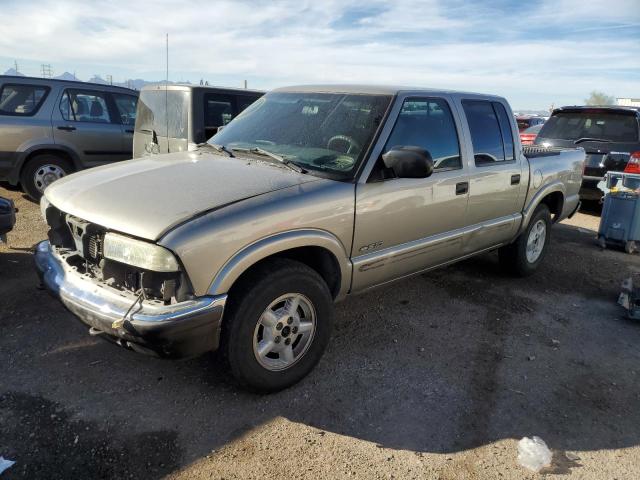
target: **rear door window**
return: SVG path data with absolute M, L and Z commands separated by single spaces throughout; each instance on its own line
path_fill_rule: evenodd
M 424 148 L 429 152 L 434 163 L 434 171 L 461 169 L 462 165 L 460 150 L 457 132 L 451 111 L 446 101 L 439 98 L 415 98 L 405 100 L 395 125 L 385 148 L 385 152 L 395 147 L 408 146 L 415 146 Z
M 234 118 L 234 98 L 230 95 L 211 93 L 209 93 L 204 96 L 205 108 L 205 128 L 211 128 L 223 126 L 229 123 Z
M 35 115 L 44 101 L 49 91 L 49 87 L 37 85 L 4 84 L 0 90 L 0 114 L 6 115 L 25 116 L 30 116 Z
M 498 118 L 503 142 L 505 161 L 512 161 L 515 159 L 514 148 L 514 141 L 509 116 L 504 106 L 498 102 L 493 102 L 493 106 Z
M 120 117 L 120 122 L 124 125 L 135 125 L 136 114 L 137 98 L 133 95 L 119 94 L 112 94 Z
M 107 105 L 106 94 L 101 92 L 66 89 L 60 103 L 60 110 L 63 118 L 68 121 L 100 123 L 111 123 L 111 119 Z
M 469 127 L 471 135 L 474 152 L 474 157 L 476 166 L 485 166 L 505 161 L 505 152 L 500 124 L 497 115 L 491 102 L 478 100 L 464 100 L 462 103 Z
M 591 138 L 623 143 L 640 141 L 638 122 L 635 115 L 597 110 L 591 112 L 587 110 L 583 112 L 560 112 L 552 115 L 542 128 L 538 136 L 542 138 L 569 140 L 577 140 L 583 138 Z

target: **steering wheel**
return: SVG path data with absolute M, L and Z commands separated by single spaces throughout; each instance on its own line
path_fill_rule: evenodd
M 361 145 L 357 142 L 351 137 L 344 135 L 335 135 L 328 140 L 327 144 L 327 148 L 334 150 L 331 146 L 334 142 L 338 141 L 347 143 L 348 145 L 347 151 L 343 153 L 350 154 L 354 150 L 359 151 L 362 149 Z

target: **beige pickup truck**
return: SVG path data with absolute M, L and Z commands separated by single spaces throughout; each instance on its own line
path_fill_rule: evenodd
M 349 86 L 304 86 L 278 89 L 261 98 L 208 141 L 192 151 L 142 158 L 71 175 L 47 187 L 40 207 L 50 227 L 49 240 L 38 244 L 34 259 L 43 284 L 89 328 L 89 334 L 109 339 L 131 350 L 171 357 L 186 357 L 221 348 L 224 361 L 241 384 L 257 391 L 272 391 L 288 387 L 308 374 L 319 360 L 330 338 L 334 303 L 356 293 L 498 248 L 501 264 L 518 275 L 533 273 L 543 260 L 550 238 L 551 225 L 576 212 L 585 155 L 583 149 L 522 148 L 512 110 L 504 98 L 488 95 L 395 87 Z

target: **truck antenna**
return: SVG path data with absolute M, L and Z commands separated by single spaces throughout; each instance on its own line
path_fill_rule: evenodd
M 166 32 L 166 67 L 165 90 L 165 111 L 167 143 L 167 153 L 170 153 L 169 130 L 169 122 L 168 99 L 168 95 L 169 61 L 169 36 Z

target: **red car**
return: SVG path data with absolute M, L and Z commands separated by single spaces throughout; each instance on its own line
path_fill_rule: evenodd
M 520 131 L 520 137 L 522 145 L 532 145 L 534 142 L 543 125 L 544 124 L 538 124 L 523 130 L 525 131 Z
M 545 123 L 545 118 L 535 116 L 527 115 L 520 115 L 515 117 L 518 125 L 519 131 L 522 132 L 527 129 L 533 126 L 537 125 L 541 125 Z

